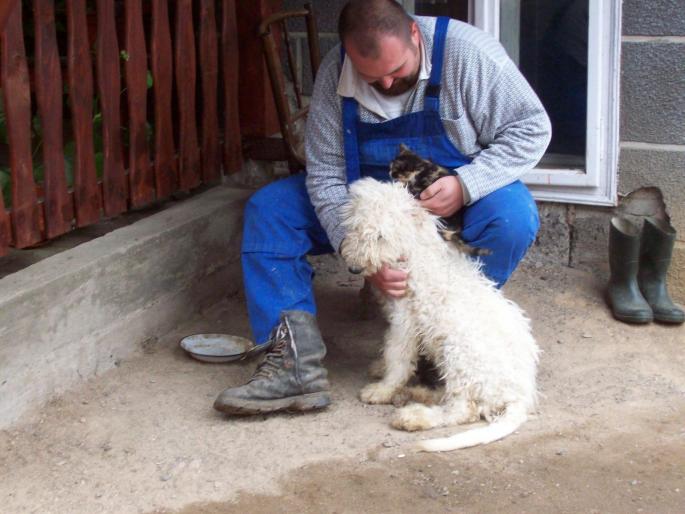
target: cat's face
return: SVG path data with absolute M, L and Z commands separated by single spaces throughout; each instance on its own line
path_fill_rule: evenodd
M 407 185 L 413 194 L 419 193 L 438 179 L 447 174 L 446 170 L 432 162 L 421 158 L 404 145 L 400 145 L 400 151 L 397 156 L 390 164 L 390 177 L 394 180 Z
M 400 145 L 400 151 L 394 160 L 390 164 L 390 176 L 393 180 L 405 183 L 409 182 L 419 171 L 424 166 L 424 161 L 417 155 L 412 152 L 405 145 Z

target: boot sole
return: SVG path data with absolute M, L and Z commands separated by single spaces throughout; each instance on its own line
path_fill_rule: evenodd
M 630 316 L 613 313 L 615 319 L 624 322 L 634 324 L 645 324 L 649 323 L 653 321 L 653 317 L 642 317 Z
M 683 324 L 685 321 L 683 318 L 668 317 L 664 316 L 659 316 L 655 315 L 654 317 L 654 321 L 664 324 Z
M 215 409 L 227 414 L 244 416 L 281 411 L 290 412 L 299 412 L 320 409 L 327 407 L 331 403 L 330 394 L 327 392 L 317 392 L 296 396 L 273 400 L 258 400 L 254 401 L 233 399 L 234 403 L 229 405 L 215 402 L 214 407 Z

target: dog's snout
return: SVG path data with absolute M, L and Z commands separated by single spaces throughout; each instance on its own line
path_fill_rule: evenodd
M 348 271 L 353 274 L 359 274 L 363 273 L 364 269 L 363 267 L 353 265 L 348 267 Z

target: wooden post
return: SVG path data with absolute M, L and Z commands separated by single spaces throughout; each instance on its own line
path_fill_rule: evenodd
M 237 11 L 241 74 L 239 83 L 240 119 L 241 128 L 244 136 L 252 136 L 261 137 L 273 135 L 279 131 L 278 119 L 264 58 L 262 43 L 258 35 L 258 27 L 262 20 L 270 15 L 283 9 L 283 0 L 251 0 L 236 2 Z
M 9 17 L 12 12 L 14 5 L 21 0 L 2 0 L 0 3 L 0 33 L 2 32 Z
M 62 76 L 56 36 L 53 0 L 34 0 L 36 98 L 39 110 L 43 135 L 44 197 L 46 224 L 46 235 L 48 239 L 54 238 L 71 230 L 73 215 L 72 201 L 67 191 L 67 184 L 65 172 L 63 143 Z
M 11 217 L 14 233 L 14 245 L 18 248 L 24 248 L 42 241 L 41 220 L 41 210 L 37 200 L 31 153 L 31 113 L 29 76 L 24 43 L 21 2 L 16 2 L 0 38 L 2 69 L 2 88 L 9 143 L 12 186 L 12 210 Z
M 224 0 L 222 6 L 223 15 L 222 26 L 222 67 L 224 94 L 224 108 L 225 112 L 223 161 L 225 174 L 239 172 L 243 164 L 242 146 L 242 137 L 239 113 L 239 81 L 240 77 L 238 33 L 237 29 L 235 0 Z
M 152 0 L 152 32 L 151 39 L 153 85 L 154 99 L 154 117 L 155 135 L 154 168 L 156 193 L 157 199 L 169 197 L 178 187 L 178 175 L 175 157 L 175 147 L 173 135 L 172 109 L 172 92 L 173 66 L 172 49 L 167 0 Z
M 205 184 L 218 181 L 220 177 L 220 159 L 218 109 L 218 82 L 219 78 L 218 55 L 218 47 L 215 8 L 215 0 L 201 0 L 200 5 L 200 66 L 202 93 L 202 128 L 201 133 L 202 143 L 202 180 Z
M 93 83 L 92 62 L 90 51 L 85 0 L 67 0 L 68 51 L 67 55 L 69 92 L 75 149 L 74 172 L 74 198 L 76 223 L 79 228 L 99 221 L 100 215 L 101 200 L 97 182 L 93 132 Z
M 179 0 L 176 4 L 175 51 L 176 80 L 179 116 L 179 169 L 180 189 L 187 191 L 198 186 L 200 182 L 201 173 L 200 166 L 200 154 L 197 133 L 196 88 L 196 51 L 193 19 L 192 0 Z
M 97 68 L 98 84 L 103 120 L 104 168 L 103 175 L 103 199 L 105 215 L 110 216 L 115 216 L 127 210 L 127 186 L 124 173 L 121 137 L 120 106 L 120 99 L 121 77 L 119 60 L 120 56 L 115 24 L 115 11 L 114 0 L 97 0 L 98 29 L 97 44 Z
M 127 58 L 125 67 L 126 75 L 129 121 L 129 180 L 130 200 L 132 207 L 138 207 L 150 203 L 153 199 L 153 185 L 146 131 L 147 109 L 147 55 L 141 0 L 126 0 L 126 37 L 125 41 Z

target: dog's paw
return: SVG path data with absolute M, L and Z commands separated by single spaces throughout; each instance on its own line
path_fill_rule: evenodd
M 370 404 L 390 404 L 397 389 L 387 386 L 381 382 L 377 382 L 366 385 L 360 392 L 360 398 L 362 402 Z
M 407 431 L 413 431 L 426 430 L 437 426 L 434 411 L 430 408 L 424 405 L 418 404 L 411 404 L 397 410 L 394 415 L 391 424 L 394 428 Z

